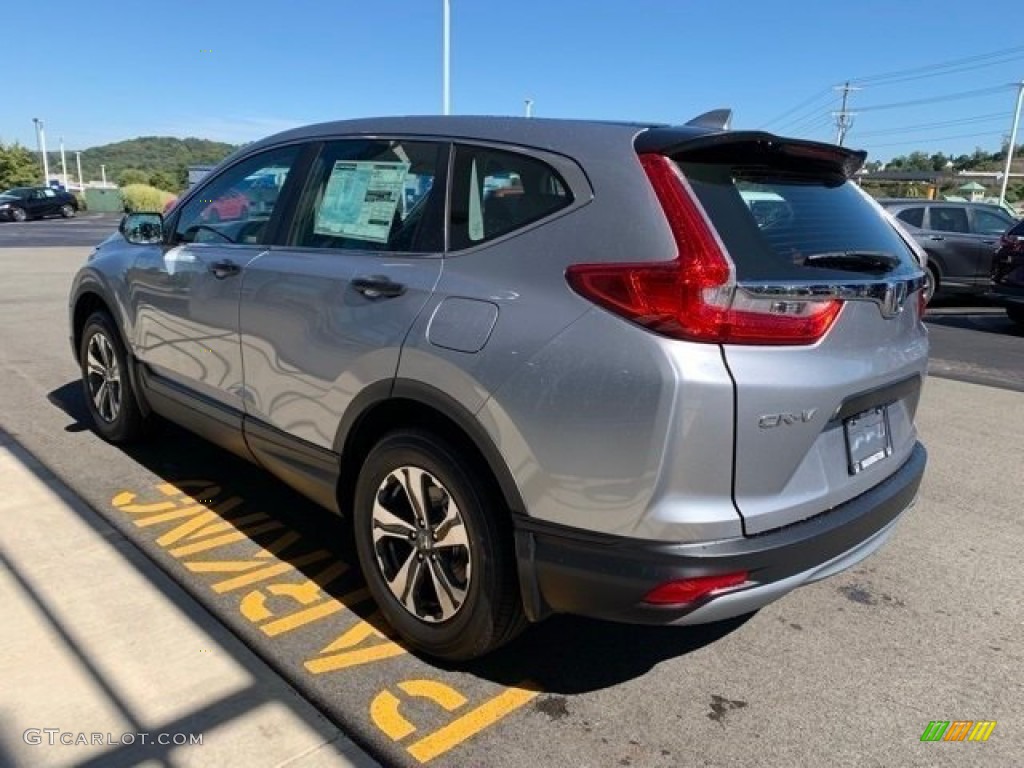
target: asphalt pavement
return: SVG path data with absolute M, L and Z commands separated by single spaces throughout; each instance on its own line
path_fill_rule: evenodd
M 452 668 L 427 662 L 390 640 L 367 599 L 343 524 L 258 470 L 175 428 L 165 428 L 149 443 L 126 451 L 104 443 L 90 431 L 67 339 L 65 304 L 70 277 L 89 251 L 85 248 L 0 249 L 0 276 L 5 287 L 0 304 L 0 427 L 64 484 L 360 746 L 388 765 L 487 766 L 759 766 L 1024 765 L 1024 640 L 1021 487 L 1017 446 L 1024 426 L 1024 393 L 933 377 L 926 384 L 918 420 L 931 459 L 918 505 L 908 513 L 885 548 L 851 572 L 799 590 L 750 617 L 718 625 L 685 629 L 639 628 L 560 616 L 532 628 L 511 646 L 480 662 Z M 920 736 L 933 720 L 990 720 L 998 723 L 985 743 L 921 743 Z M 16 663 L 5 647 L 0 648 L 0 680 L 10 680 Z M 18 691 L 2 688 L 0 714 L 18 710 Z M 1018 334 L 990 333 L 1018 352 L 1024 342 Z M 0 717 L 0 746 L 17 736 Z
M 56 218 L 40 219 L 22 222 L 0 221 L 0 247 L 21 247 L 25 248 L 94 246 L 117 230 L 122 214 L 106 213 L 80 212 L 76 217 L 70 219 Z

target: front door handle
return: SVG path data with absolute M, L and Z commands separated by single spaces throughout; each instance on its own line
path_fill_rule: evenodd
M 374 275 L 353 278 L 351 284 L 354 289 L 370 299 L 397 297 L 405 293 L 406 286 L 400 283 L 394 282 L 386 276 Z
M 994 239 L 986 239 L 982 241 L 982 243 L 988 245 L 992 245 L 996 244 L 997 241 Z
M 220 279 L 239 274 L 242 268 L 239 265 L 229 260 L 214 261 L 208 265 L 208 271 L 212 273 L 216 279 Z
M 929 235 L 929 240 L 936 241 L 941 241 L 945 240 L 945 236 L 935 235 L 931 235 L 930 237 Z

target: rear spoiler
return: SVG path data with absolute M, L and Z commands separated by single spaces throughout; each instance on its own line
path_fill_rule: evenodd
M 695 162 L 728 162 L 738 164 L 760 164 L 768 162 L 782 167 L 797 166 L 850 178 L 861 168 L 867 156 L 867 152 L 851 150 L 834 144 L 788 138 L 761 131 L 730 131 L 708 132 L 696 126 L 658 127 L 639 133 L 634 142 L 637 153 L 655 153 Z

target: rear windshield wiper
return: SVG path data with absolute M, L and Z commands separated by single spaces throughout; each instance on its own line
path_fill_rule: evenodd
M 901 264 L 899 257 L 883 252 L 853 251 L 836 251 L 812 254 L 804 258 L 804 266 L 838 269 L 852 271 L 881 272 L 890 272 Z

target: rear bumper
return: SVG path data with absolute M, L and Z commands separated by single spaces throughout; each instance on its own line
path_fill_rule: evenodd
M 818 516 L 760 535 L 701 543 L 677 544 L 596 534 L 528 519 L 517 520 L 516 548 L 525 612 L 536 621 L 551 613 L 568 613 L 641 624 L 700 624 L 741 615 L 759 609 L 797 587 L 843 571 L 871 554 L 885 542 L 902 513 L 914 503 L 927 461 L 925 448 L 919 442 L 908 459 L 894 474 L 864 494 Z M 748 571 L 747 584 L 684 606 L 654 606 L 641 602 L 649 590 L 668 581 L 735 572 Z

